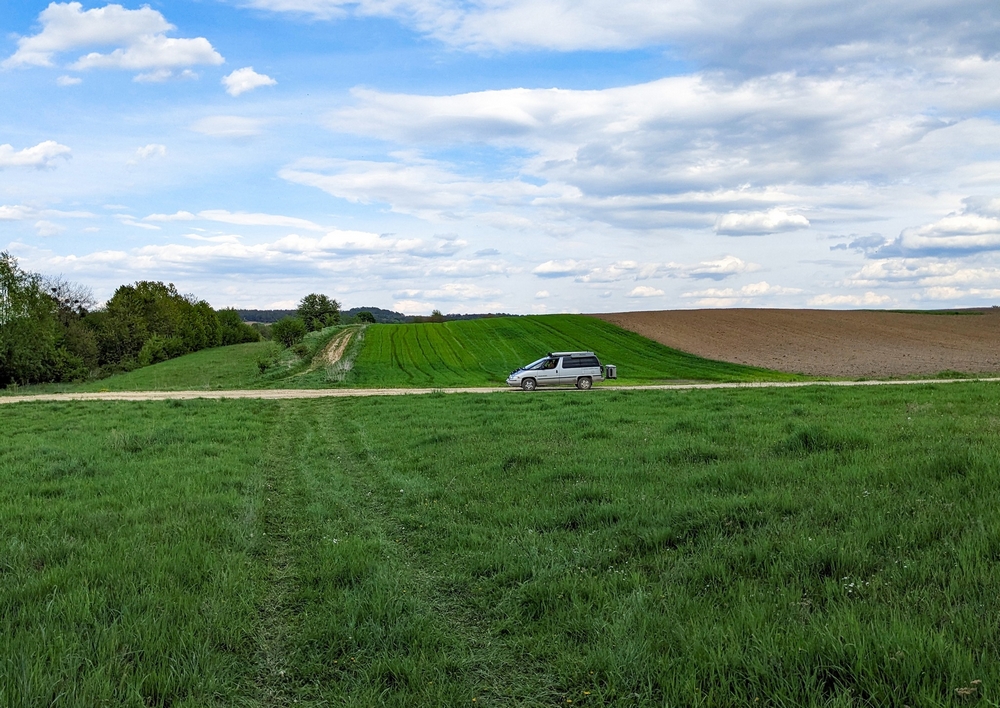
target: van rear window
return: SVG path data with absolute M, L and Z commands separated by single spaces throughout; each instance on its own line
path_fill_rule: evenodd
M 599 360 L 595 357 L 565 357 L 563 364 L 564 368 L 580 368 L 595 367 L 599 366 Z

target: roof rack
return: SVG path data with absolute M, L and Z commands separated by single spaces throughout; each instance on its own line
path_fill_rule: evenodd
M 552 352 L 547 356 L 554 357 L 574 357 L 595 356 L 594 352 L 588 351 L 576 351 L 572 352 Z

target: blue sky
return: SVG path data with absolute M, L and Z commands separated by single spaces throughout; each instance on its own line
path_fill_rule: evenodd
M 476 311 L 541 312 L 720 307 L 935 308 L 1000 304 L 1000 7 L 985 1 L 888 0 L 850 5 L 824 1 L 620 0 L 221 0 L 140 4 L 11 2 L 0 2 L 0 96 L 0 244 L 29 268 L 91 285 L 101 300 L 120 284 L 141 279 L 167 280 L 221 308 L 290 306 L 309 291 L 327 292 L 346 306 L 375 305 L 412 313 Z

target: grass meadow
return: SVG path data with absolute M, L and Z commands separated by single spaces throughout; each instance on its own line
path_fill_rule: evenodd
M 515 393 L 314 400 L 19 404 L 0 408 L 0 705 L 6 706 L 556 706 L 887 706 L 998 705 L 1000 592 L 1000 387 L 973 382 L 901 387 Z

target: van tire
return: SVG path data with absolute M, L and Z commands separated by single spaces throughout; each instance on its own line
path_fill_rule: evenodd
M 527 391 L 532 391 L 536 389 L 537 384 L 535 379 L 531 378 L 526 378 L 522 380 L 521 385 L 522 390 Z
M 576 383 L 576 387 L 581 390 L 587 390 L 591 389 L 592 385 L 592 379 L 589 377 L 580 377 Z

